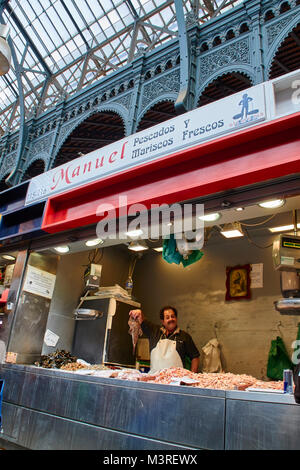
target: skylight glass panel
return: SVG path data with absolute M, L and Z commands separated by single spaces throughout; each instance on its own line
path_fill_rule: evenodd
M 77 6 L 72 3 L 74 2 L 68 2 L 67 6 L 69 10 L 72 17 L 78 26 L 79 29 L 82 30 L 86 28 L 86 24 L 82 16 L 76 7 Z M 61 17 L 64 18 L 64 16 Z
M 110 9 L 114 8 L 114 7 L 113 3 L 109 0 L 102 0 L 101 3 L 102 7 L 105 13 L 106 12 L 110 10 Z
M 54 6 L 54 8 L 59 19 L 60 24 L 62 20 L 63 24 L 63 28 L 67 31 L 69 37 L 75 35 L 77 32 L 76 27 L 72 21 L 70 17 L 60 2 L 56 2 Z M 56 25 L 57 29 L 60 26 Z M 66 3 L 67 8 L 68 7 L 68 3 Z
M 78 9 L 81 13 L 85 20 L 88 24 L 94 21 L 94 17 L 90 8 L 89 9 L 90 0 L 87 4 L 86 0 L 72 0 L 76 5 Z
M 155 7 L 154 3 L 150 0 L 149 0 L 143 4 L 144 11 L 147 13 L 151 12 Z
M 120 17 L 119 16 L 115 10 L 113 10 L 107 14 L 107 16 L 111 22 L 113 24 L 119 21 Z
M 104 17 L 100 19 L 99 20 L 99 24 L 102 29 L 102 30 L 106 30 L 110 26 L 110 22 L 109 22 L 108 18 Z
M 31 31 L 33 41 L 38 41 L 37 45 L 42 41 L 45 46 L 47 51 L 52 52 L 55 48 L 58 41 L 60 40 L 57 34 L 45 13 L 44 13 L 32 23 L 33 28 L 34 26 L 35 32 Z
M 122 2 L 117 8 L 117 10 L 121 18 L 123 18 L 128 15 L 132 16 L 130 12 L 126 3 L 124 2 Z
M 132 58 L 141 46 L 148 52 L 173 37 L 171 31 L 178 31 L 174 3 L 163 0 L 131 0 L 133 11 L 125 0 L 65 0 L 66 9 L 60 0 L 10 0 L 9 4 L 25 31 L 20 31 L 10 15 L 4 9 L 3 17 L 10 27 L 10 34 L 14 44 L 18 60 L 24 59 L 24 68 L 45 72 L 43 62 L 53 73 L 53 84 L 47 88 L 49 95 L 41 105 L 41 109 L 46 110 L 48 105 L 53 106 L 60 98 L 62 91 L 57 89 L 58 79 L 62 88 L 73 94 L 78 88 L 78 84 L 92 83 L 96 79 L 113 71 L 126 63 L 132 44 L 134 22 L 137 14 L 141 20 L 151 25 L 138 30 L 138 36 Z M 14 71 L 12 66 L 5 79 L 0 76 L 0 109 L 5 113 L 14 108 L 13 104 L 17 98 L 18 88 Z M 25 72 L 23 80 L 24 88 L 27 92 L 26 103 L 29 103 L 32 95 L 32 103 L 36 103 L 46 78 L 45 74 Z M 102 67 L 100 71 L 91 59 L 86 69 L 83 67 L 85 55 L 89 46 L 94 54 L 99 56 L 99 62 Z M 210 17 L 206 9 L 199 4 L 199 24 L 205 23 Z M 219 13 L 232 9 L 235 5 L 240 4 L 241 0 L 229 0 L 226 7 L 222 7 Z M 191 11 L 191 0 L 183 0 L 184 13 Z M 223 0 L 210 0 L 216 9 L 223 4 Z M 23 54 L 29 37 L 34 47 L 29 44 L 24 58 Z M 14 94 L 8 86 L 7 79 L 16 92 Z M 170 29 L 170 33 L 154 27 Z M 20 114 L 16 113 L 17 120 Z
M 63 42 L 69 39 L 70 35 L 64 24 L 61 20 L 55 9 L 52 7 L 48 10 L 47 15 L 47 17 L 52 26 L 52 27 L 55 31 L 61 42 Z M 67 13 L 64 13 L 63 22 L 67 21 L 68 17 Z M 48 28 L 46 30 L 48 33 Z

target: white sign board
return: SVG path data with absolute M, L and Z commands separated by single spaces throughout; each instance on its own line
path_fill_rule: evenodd
M 263 286 L 263 263 L 259 263 L 257 264 L 253 264 L 251 265 L 252 269 L 250 274 L 251 282 L 251 288 L 262 288 Z
M 236 132 L 245 127 L 258 123 L 266 118 L 264 85 L 260 84 L 215 102 L 188 112 L 145 130 L 129 136 L 121 140 L 66 163 L 31 179 L 27 193 L 25 205 L 37 202 L 64 191 L 120 172 L 194 146 L 232 132 Z
M 52 298 L 56 277 L 55 275 L 48 272 L 29 265 L 28 264 L 26 276 L 23 289 L 24 291 L 44 297 L 50 299 Z
M 55 333 L 48 329 L 47 329 L 44 337 L 44 341 L 47 346 L 51 347 L 55 347 L 59 339 L 59 336 L 55 334 Z

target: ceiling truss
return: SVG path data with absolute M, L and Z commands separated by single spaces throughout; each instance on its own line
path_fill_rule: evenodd
M 0 10 L 3 22 L 9 24 L 11 38 L 14 45 L 19 71 L 14 63 L 6 77 L 0 77 L 0 133 L 16 130 L 21 124 L 20 97 L 17 74 L 20 73 L 25 107 L 25 120 L 42 113 L 62 100 L 87 87 L 100 78 L 105 76 L 132 61 L 138 53 L 149 51 L 178 35 L 178 25 L 174 0 L 163 1 L 159 0 L 47 0 L 0 0 Z M 182 0 L 185 15 L 191 11 L 201 24 L 237 3 L 241 0 Z

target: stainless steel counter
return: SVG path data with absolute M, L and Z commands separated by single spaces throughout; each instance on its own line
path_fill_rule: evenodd
M 0 368 L 0 374 L 5 380 L 3 403 L 3 438 L 11 439 L 16 444 L 32 449 L 165 449 L 198 448 L 223 449 L 224 436 L 225 392 L 205 390 L 185 387 L 168 386 L 93 377 L 52 370 L 16 365 L 5 365 Z
M 225 449 L 241 450 L 245 449 L 258 450 L 291 450 L 300 449 L 300 405 L 295 404 L 294 395 L 284 394 L 281 395 L 269 393 L 228 391 L 226 394 L 226 438 Z
M 5 379 L 2 414 L 4 433 L 1 438 L 22 447 L 32 449 L 98 449 L 112 450 L 215 449 L 300 449 L 300 406 L 295 404 L 293 396 L 254 392 L 225 391 L 127 381 L 110 378 L 102 378 L 28 366 L 6 364 L 0 367 L 0 376 Z

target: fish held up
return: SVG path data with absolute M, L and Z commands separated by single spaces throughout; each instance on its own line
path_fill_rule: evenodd
M 135 350 L 138 339 L 143 333 L 140 325 L 138 321 L 139 320 L 133 319 L 135 318 L 130 317 L 128 322 L 129 328 L 129 332 L 127 332 L 131 335 L 132 339 L 133 349 L 133 355 L 135 352 Z

